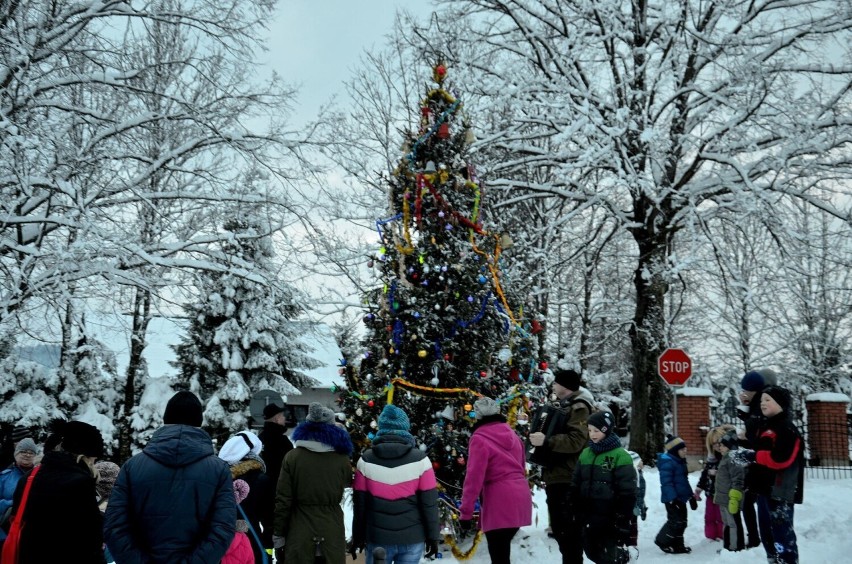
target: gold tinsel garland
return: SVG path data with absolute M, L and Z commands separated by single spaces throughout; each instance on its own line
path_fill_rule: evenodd
M 450 546 L 451 551 L 454 557 L 458 560 L 464 561 L 469 559 L 474 555 L 483 536 L 481 529 L 475 535 L 472 546 L 466 551 L 462 551 L 455 542 L 451 535 L 445 535 L 444 540 L 445 543 Z

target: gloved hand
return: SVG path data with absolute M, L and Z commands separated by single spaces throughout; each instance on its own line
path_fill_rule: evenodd
M 425 552 L 424 557 L 429 559 L 433 559 L 437 556 L 439 551 L 438 544 L 438 540 L 426 540 L 425 543 Z
M 696 488 L 693 493 L 694 493 L 694 496 L 697 501 L 701 501 L 701 494 L 702 490 L 698 488 Z
M 688 502 L 691 509 L 692 511 L 697 510 L 698 506 L 698 502 L 696 498 L 694 496 L 689 498 Z
M 459 527 L 461 532 L 465 534 L 471 531 L 473 527 L 472 520 L 468 519 L 460 519 L 458 523 L 459 523 Z
M 743 494 L 742 491 L 734 489 L 729 490 L 729 495 L 728 510 L 731 515 L 737 514 L 740 508 L 741 502 L 743 498 Z
M 643 505 L 641 512 L 641 518 L 643 521 L 646 520 L 647 516 L 647 506 L 645 506 Z
M 352 556 L 353 560 L 357 559 L 358 552 L 364 552 L 366 543 L 357 539 L 352 538 L 347 543 L 347 553 Z

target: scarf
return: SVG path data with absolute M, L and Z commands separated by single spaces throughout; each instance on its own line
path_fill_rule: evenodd
M 589 439 L 589 448 L 596 454 L 600 454 L 612 450 L 621 446 L 620 440 L 618 436 L 612 433 L 596 444 Z

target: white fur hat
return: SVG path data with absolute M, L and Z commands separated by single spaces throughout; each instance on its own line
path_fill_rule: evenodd
M 231 437 L 223 444 L 218 455 L 221 459 L 231 464 L 238 462 L 247 456 L 250 452 L 256 455 L 260 454 L 263 445 L 258 436 L 252 432 L 247 430 L 238 433 Z

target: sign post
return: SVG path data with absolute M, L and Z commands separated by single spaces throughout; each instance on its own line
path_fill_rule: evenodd
M 658 358 L 658 374 L 668 385 L 674 388 L 682 387 L 691 376 L 692 372 L 692 363 L 691 359 L 683 349 L 677 348 L 667 348 Z M 675 391 L 673 398 L 673 424 L 674 434 L 677 435 L 677 395 Z

